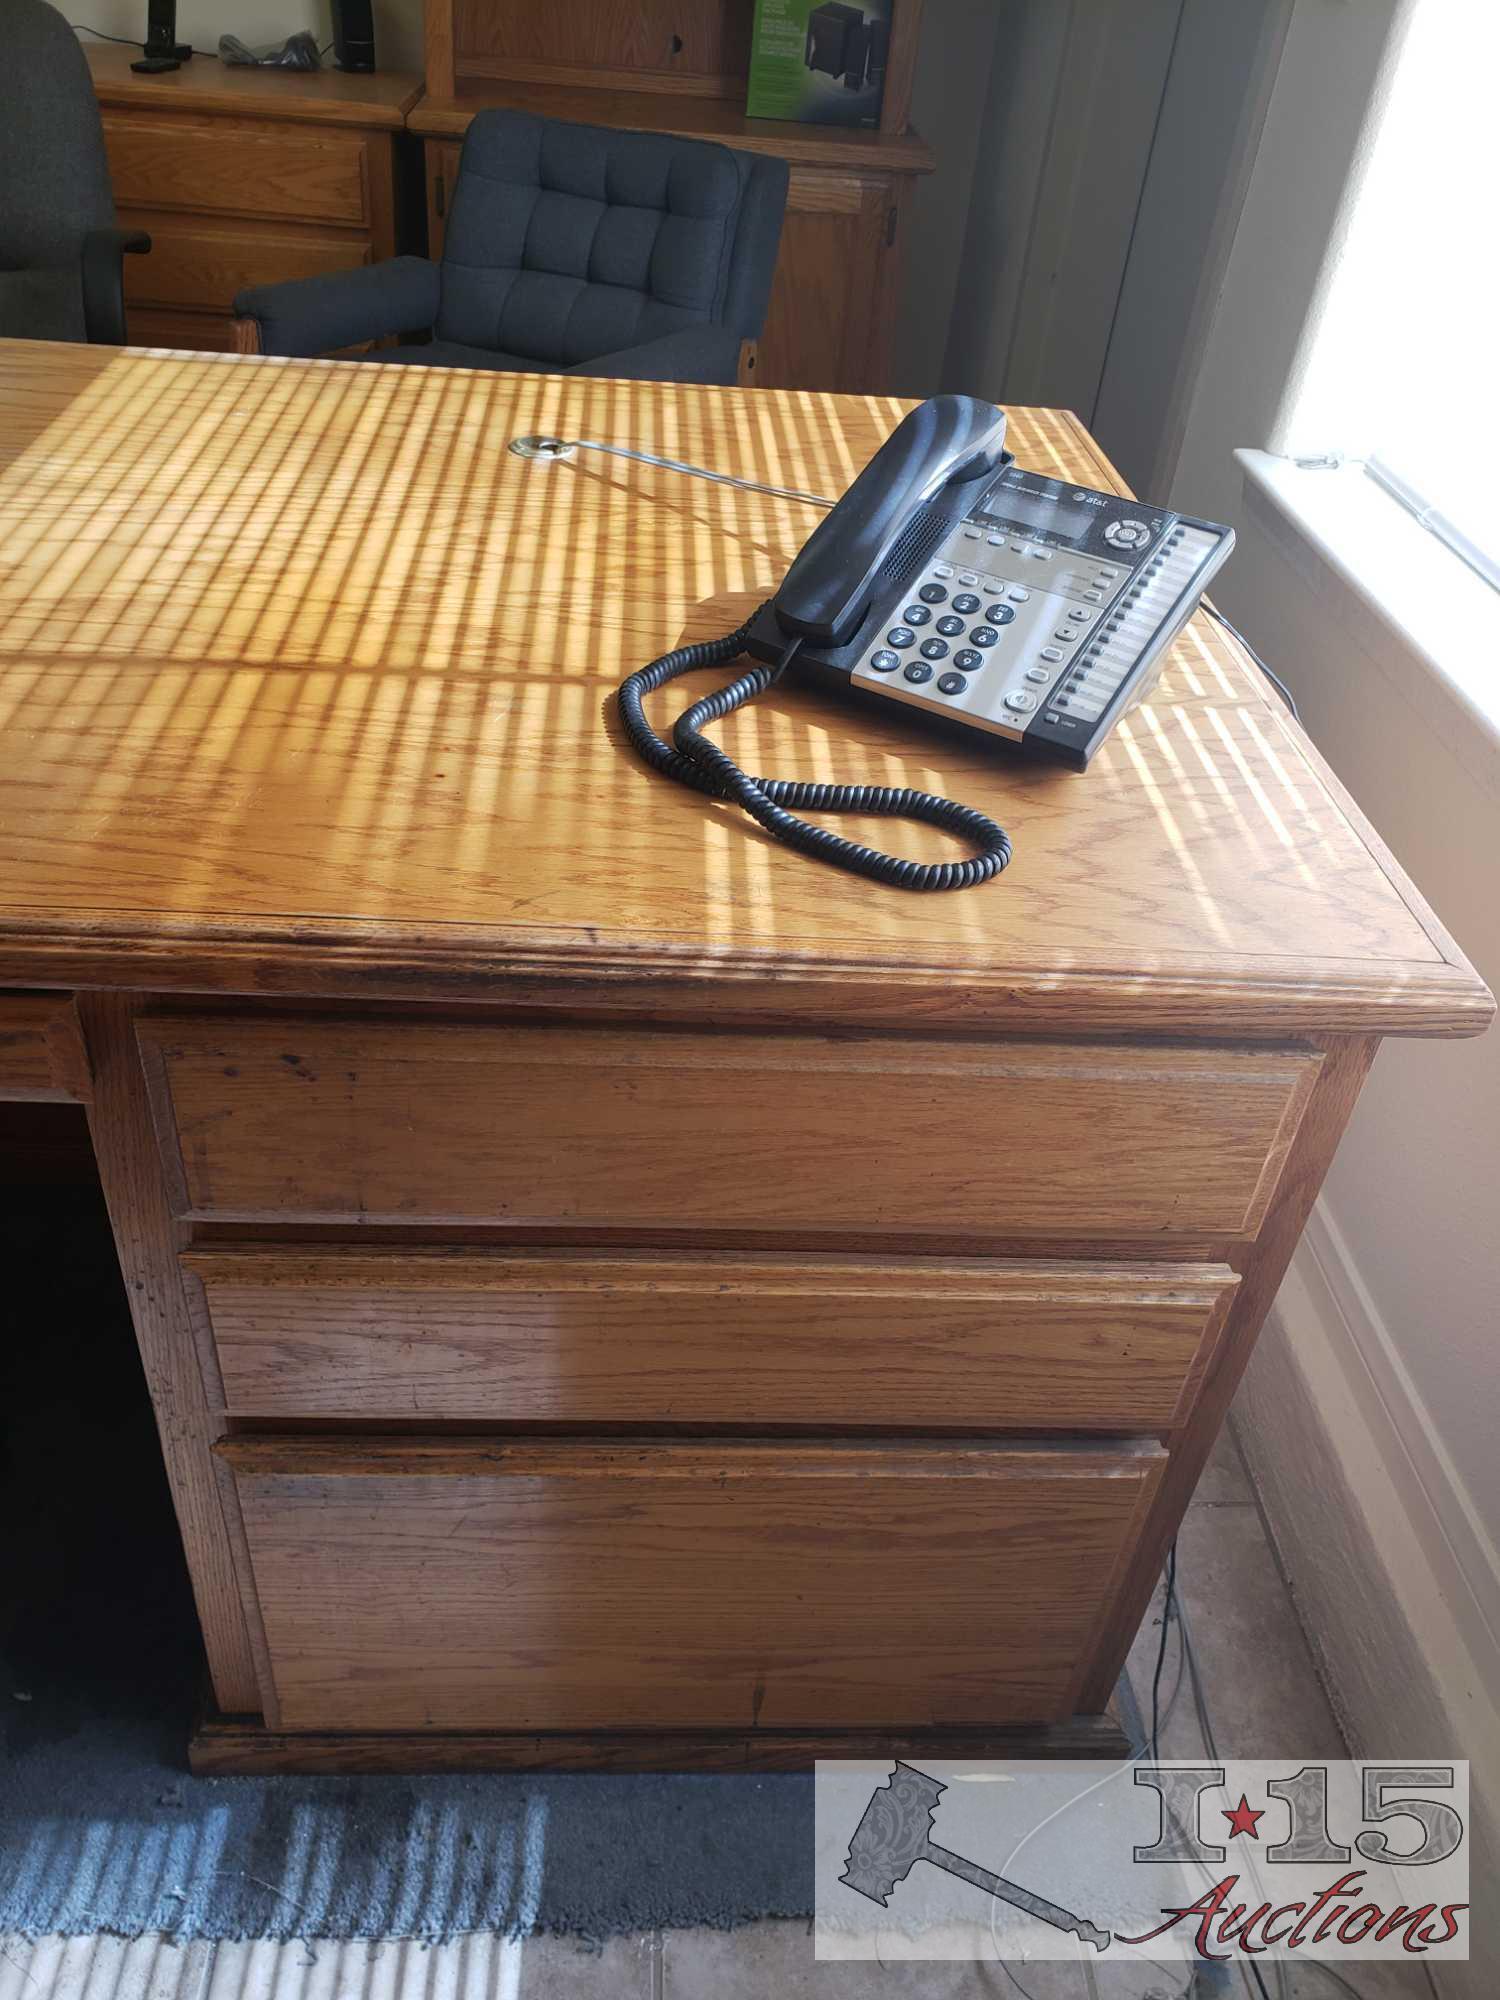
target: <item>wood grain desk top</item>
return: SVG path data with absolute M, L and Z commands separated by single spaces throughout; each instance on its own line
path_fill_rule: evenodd
M 729 629 L 776 584 L 819 515 L 797 504 L 586 453 L 566 465 L 522 461 L 505 447 L 535 429 L 617 440 L 818 492 L 839 493 L 905 409 L 895 400 L 0 342 L 0 981 L 45 985 L 686 1008 L 718 1017 L 1267 1035 L 1296 1030 L 1474 1034 L 1494 1010 L 1488 993 L 1252 667 L 1204 616 L 1192 622 L 1149 704 L 1127 717 L 1083 778 L 882 721 L 792 686 L 722 728 L 724 742 L 750 770 L 918 785 L 976 804 L 1011 829 L 1016 859 L 992 885 L 918 898 L 833 873 L 772 843 L 739 814 L 654 777 L 624 749 L 611 704 L 620 677 L 681 639 Z M 1012 442 L 1023 464 L 1095 483 L 1117 482 L 1079 424 L 1065 413 L 1012 411 Z M 942 837 L 901 827 L 902 851 L 936 857 Z M 697 676 L 659 699 L 665 721 Z
M 199 54 L 177 70 L 153 75 L 136 74 L 129 65 L 141 54 L 137 47 L 84 43 L 98 99 L 103 105 L 169 109 L 177 111 L 399 130 L 423 92 L 420 76 L 398 72 L 346 73 L 333 67 L 310 71 L 230 65 L 211 55 Z

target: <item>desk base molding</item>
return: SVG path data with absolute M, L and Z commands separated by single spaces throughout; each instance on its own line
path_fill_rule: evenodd
M 353 1734 L 276 1731 L 252 1719 L 204 1714 L 190 1739 L 189 1762 L 196 1775 L 431 1775 L 517 1771 L 710 1772 L 808 1771 L 818 1759 L 1092 1759 L 1124 1761 L 1131 1753 L 1128 1737 L 1112 1714 L 1079 1715 L 1057 1723 L 1029 1728 L 908 1732 L 634 1731 L 630 1732 Z

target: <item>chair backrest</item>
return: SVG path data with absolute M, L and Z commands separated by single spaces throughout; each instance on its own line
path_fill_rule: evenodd
M 0 331 L 16 335 L 83 340 L 84 334 L 78 263 L 85 234 L 115 221 L 101 121 L 88 64 L 73 29 L 47 0 L 2 0 L 0 76 Z
M 477 113 L 466 136 L 445 240 L 438 338 L 568 366 L 700 324 L 720 324 L 754 338 L 765 320 L 789 176 L 785 162 L 700 141 L 550 120 L 515 110 Z

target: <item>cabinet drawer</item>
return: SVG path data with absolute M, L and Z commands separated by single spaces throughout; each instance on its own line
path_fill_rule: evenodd
M 276 124 L 173 118 L 157 120 L 147 116 L 105 112 L 104 131 L 117 207 L 178 210 L 367 227 L 371 219 L 368 142 L 362 134 Z
M 231 315 L 235 293 L 246 287 L 273 284 L 360 266 L 369 261 L 368 244 L 359 238 L 307 231 L 268 232 L 230 223 L 196 225 L 184 218 L 171 217 L 160 223 L 147 217 L 153 232 L 152 254 L 125 260 L 126 296 L 132 310 L 131 333 L 137 334 L 135 308 L 163 308 Z
M 215 1017 L 158 1017 L 140 1026 L 180 1214 L 207 1219 L 471 1223 L 651 1230 L 837 1232 L 861 1236 L 1250 1237 L 1258 1226 L 1321 1058 L 1303 1051 L 1012 1043 L 921 1044 L 902 1040 Z
M 1052 1720 L 1068 1712 L 1164 1457 L 1155 1446 L 963 1447 L 828 1445 L 322 1444 L 266 1439 L 221 1444 L 237 1487 L 266 1644 L 268 1720 L 288 1730 L 530 1729 L 970 1724 Z
M 198 1249 L 183 1258 L 202 1283 L 228 1410 L 240 1417 L 388 1420 L 917 1427 L 1154 1430 L 1175 1422 L 1237 1281 L 1227 1267 L 969 1264 L 532 1252 L 369 1251 Z

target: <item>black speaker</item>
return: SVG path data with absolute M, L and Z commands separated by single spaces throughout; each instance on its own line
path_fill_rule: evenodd
M 331 0 L 332 24 L 336 64 L 345 71 L 368 72 L 375 69 L 375 47 L 371 0 Z
M 846 89 L 858 91 L 864 86 L 869 37 L 868 27 L 862 22 L 851 23 L 846 34 L 844 55 L 845 61 L 844 82 Z
M 889 39 L 889 21 L 876 17 L 867 22 L 868 56 L 868 79 L 872 86 L 878 88 L 883 84 Z
M 175 69 L 192 56 L 190 45 L 178 44 L 176 38 L 176 0 L 149 0 L 148 9 L 147 37 L 141 58 L 132 63 L 131 68 L 138 73 L 152 74 Z
M 841 0 L 825 0 L 808 15 L 805 55 L 805 68 L 823 72 L 835 78 L 843 74 L 846 67 L 846 41 L 850 27 L 863 22 L 862 10 Z

